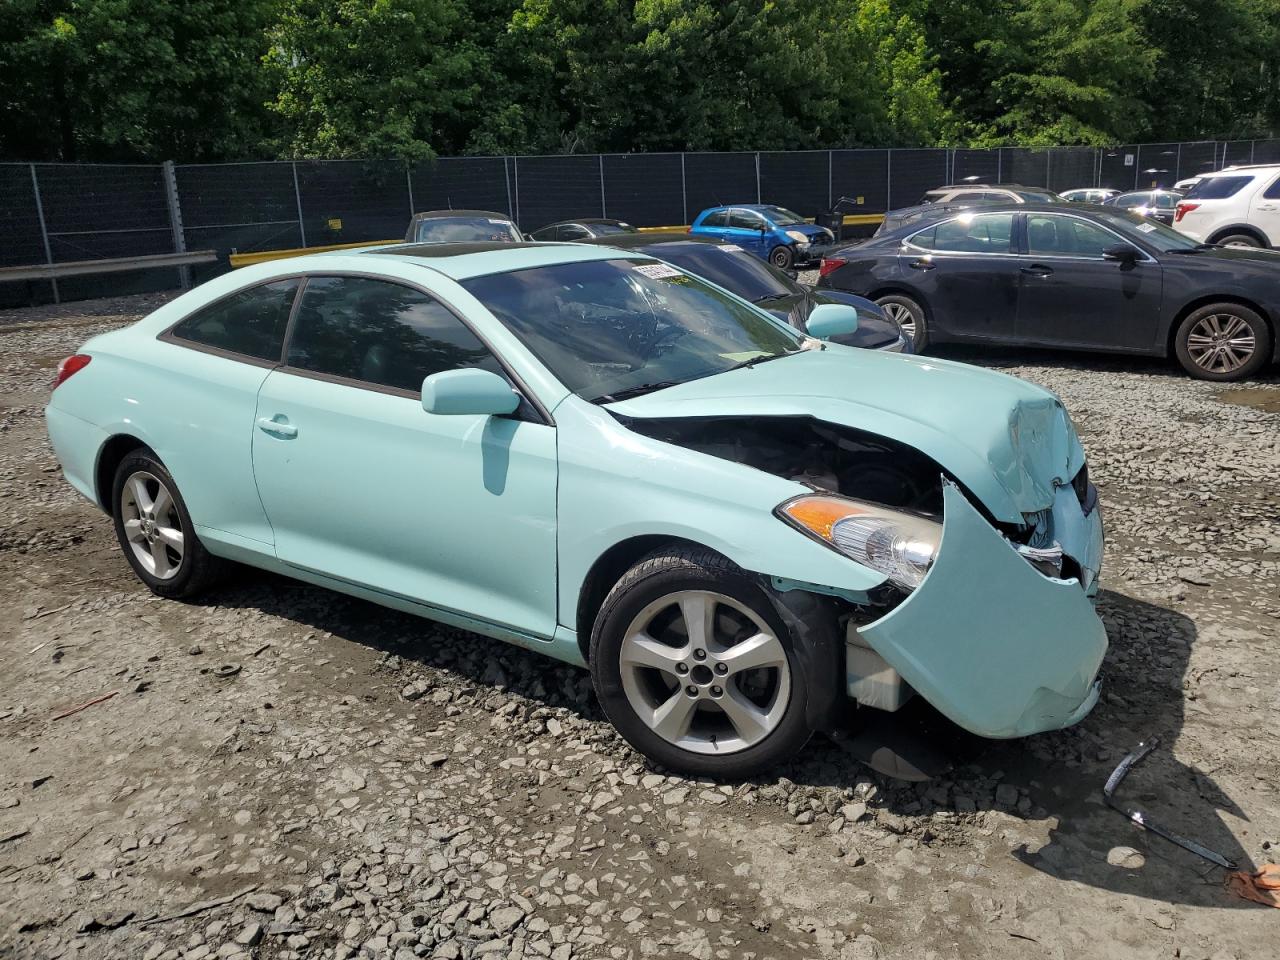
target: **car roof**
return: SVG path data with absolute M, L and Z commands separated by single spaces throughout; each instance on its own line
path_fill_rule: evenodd
M 725 241 L 718 237 L 678 232 L 650 232 L 607 236 L 582 240 L 577 242 L 599 245 L 608 245 L 626 249 L 685 243 L 699 245 L 724 245 Z
M 544 229 L 555 226 L 571 224 L 580 224 L 584 225 L 597 224 L 625 224 L 628 222 L 612 218 L 588 218 L 576 218 L 566 219 L 549 223 L 538 229 Z
M 640 259 L 643 255 L 602 246 L 575 243 L 482 241 L 450 243 L 398 243 L 345 252 L 363 256 L 375 255 L 391 257 L 403 263 L 416 263 L 433 269 L 455 280 L 550 265 L 624 258 Z M 324 263 L 325 254 L 313 255 L 318 265 Z M 311 269 L 309 262 L 303 269 Z M 306 257 L 294 261 L 310 259 Z
M 491 211 L 472 209 L 448 209 L 444 210 L 437 210 L 415 213 L 412 219 L 417 220 L 458 217 L 480 217 L 500 219 L 506 221 L 510 221 L 512 217 L 503 213 Z
M 1000 183 L 974 182 L 970 183 L 949 184 L 930 189 L 926 193 L 944 190 L 949 190 L 973 188 L 978 189 L 1004 189 L 1014 191 L 1021 190 L 1044 193 L 1054 193 L 1049 187 L 1039 187 L 1013 183 Z
M 702 213 L 713 212 L 711 211 L 734 209 L 747 209 L 757 211 L 762 211 L 770 209 L 786 209 L 779 204 L 773 203 L 753 203 L 737 203 L 721 204 L 716 206 L 705 208 Z

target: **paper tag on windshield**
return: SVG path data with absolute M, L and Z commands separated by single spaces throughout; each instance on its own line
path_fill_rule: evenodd
M 634 270 L 651 279 L 665 279 L 683 276 L 680 271 L 664 264 L 643 264 L 635 266 Z
M 491 218 L 487 218 L 488 222 L 494 224 L 498 224 L 505 225 L 508 221 L 501 219 Z
M 1136 229 L 1144 234 L 1152 232 L 1157 229 L 1156 225 L 1151 223 L 1144 223 L 1138 225 Z
M 725 244 L 717 245 L 717 249 L 728 252 L 744 252 L 743 248 L 735 244 Z

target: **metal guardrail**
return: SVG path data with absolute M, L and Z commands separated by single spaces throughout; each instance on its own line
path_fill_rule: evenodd
M 217 261 L 217 254 L 213 249 L 180 253 L 148 255 L 134 257 L 76 261 L 5 267 L 0 267 L 0 282 L 11 281 L 57 279 L 63 277 L 119 272 L 157 268 L 180 267 Z

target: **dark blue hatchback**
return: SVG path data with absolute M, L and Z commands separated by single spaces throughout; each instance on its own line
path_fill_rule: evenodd
M 823 251 L 835 239 L 829 230 L 810 223 L 795 213 L 779 206 L 766 204 L 739 204 L 709 208 L 698 215 L 691 228 L 691 233 L 729 241 L 783 269 L 817 263 L 821 259 Z

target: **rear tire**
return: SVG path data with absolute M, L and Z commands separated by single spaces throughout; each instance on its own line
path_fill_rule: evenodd
M 156 595 L 174 599 L 187 599 L 199 595 L 223 577 L 229 566 L 227 562 L 210 554 L 196 536 L 191 516 L 171 475 L 151 450 L 140 448 L 125 456 L 116 470 L 112 486 L 112 513 L 117 539 L 126 559 L 140 580 Z
M 914 352 L 921 353 L 928 344 L 928 333 L 925 314 L 922 306 L 909 296 L 893 293 L 876 298 L 875 302 L 883 308 L 887 316 L 896 322 L 912 342 Z
M 780 269 L 785 270 L 789 269 L 793 266 L 795 258 L 793 249 L 787 246 L 780 245 L 775 247 L 770 251 L 768 259 L 771 264 Z
M 792 758 L 812 734 L 806 719 L 808 692 L 794 653 L 790 635 L 758 581 L 723 557 L 703 548 L 668 546 L 642 559 L 619 580 L 603 602 L 592 631 L 589 662 L 597 697 L 613 725 L 632 747 L 662 767 L 693 777 L 742 778 Z
M 1264 246 L 1254 234 L 1240 232 L 1242 233 L 1233 233 L 1222 237 L 1215 242 L 1220 245 L 1250 248 L 1259 248 Z
M 1194 378 L 1220 382 L 1240 380 L 1253 375 L 1265 365 L 1271 353 L 1272 337 L 1266 323 L 1257 312 L 1235 303 L 1208 304 L 1192 312 L 1181 323 L 1175 335 L 1175 351 L 1177 358 L 1186 371 Z

